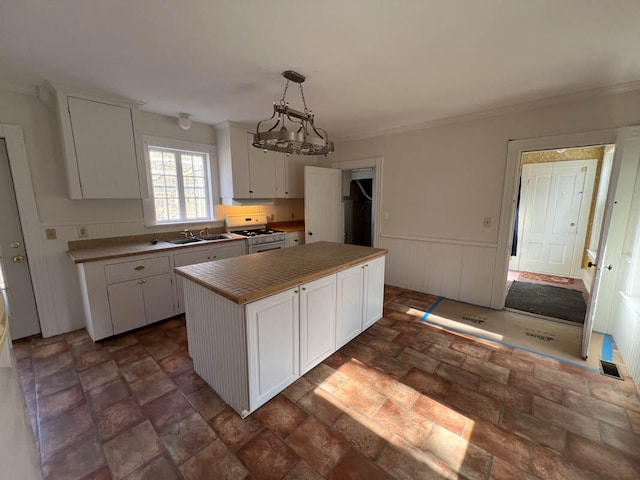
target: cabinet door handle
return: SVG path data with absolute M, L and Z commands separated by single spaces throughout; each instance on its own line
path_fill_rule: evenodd
M 306 291 L 306 287 L 302 287 L 302 291 Z
M 298 290 L 294 290 L 294 293 L 297 294 L 298 292 Z
M 134 267 L 134 270 L 139 271 L 144 269 L 145 267 L 141 265 Z
M 253 192 L 253 190 L 248 190 L 250 191 L 248 192 L 252 194 Z

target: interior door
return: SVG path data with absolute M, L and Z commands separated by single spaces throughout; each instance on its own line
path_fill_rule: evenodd
M 0 139 L 0 218 L 2 222 L 2 228 L 0 228 L 0 257 L 6 285 L 6 291 L 9 303 L 9 310 L 7 314 L 9 318 L 10 333 L 13 340 L 40 333 L 40 326 L 24 242 L 15 195 L 8 155 L 4 139 Z
M 522 172 L 522 217 L 521 246 L 518 269 L 531 272 L 568 276 L 572 274 L 576 250 L 581 253 L 579 241 L 583 243 L 586 232 L 585 224 L 588 218 L 588 211 L 595 174 L 596 160 L 581 160 L 577 161 L 557 162 L 524 165 Z
M 318 241 L 327 241 L 339 243 L 343 243 L 344 239 L 341 188 L 342 171 L 337 169 L 305 166 L 305 224 L 306 236 L 305 243 L 310 243 Z
M 598 249 L 596 257 L 596 267 L 583 331 L 582 358 L 587 358 L 592 331 L 595 323 L 606 327 L 601 330 L 606 330 L 611 310 L 622 253 L 625 235 L 630 212 L 640 158 L 640 126 L 621 128 L 616 143 L 613 163 L 602 224 Z

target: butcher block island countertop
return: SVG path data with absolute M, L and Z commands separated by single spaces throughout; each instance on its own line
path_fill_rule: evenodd
M 175 268 L 176 273 L 238 304 L 243 304 L 255 301 L 297 285 L 308 282 L 358 264 L 387 254 L 388 250 L 360 246 L 327 242 L 316 242 L 290 248 L 265 252 L 244 256 Z

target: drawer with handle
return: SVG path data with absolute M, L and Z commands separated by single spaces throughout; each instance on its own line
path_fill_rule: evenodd
M 105 265 L 105 275 L 106 283 L 109 284 L 146 277 L 153 275 L 170 272 L 170 264 L 168 255 L 162 257 L 158 257 L 140 260 L 123 262 Z

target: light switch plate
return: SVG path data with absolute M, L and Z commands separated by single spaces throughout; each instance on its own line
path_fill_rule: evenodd
M 57 239 L 57 232 L 55 228 L 47 228 L 46 230 L 45 228 L 46 239 L 49 240 L 53 240 Z
M 88 227 L 86 226 L 78 226 L 77 233 L 79 238 L 84 238 L 88 237 Z

